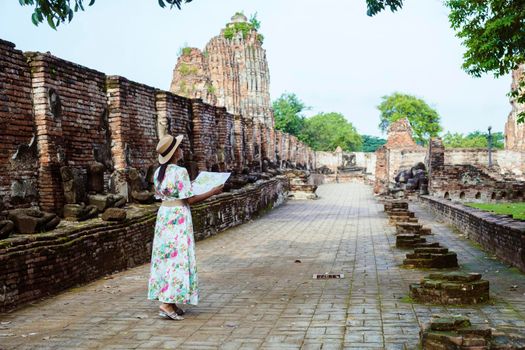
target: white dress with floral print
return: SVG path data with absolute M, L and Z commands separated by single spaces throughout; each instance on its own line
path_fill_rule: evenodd
M 198 281 L 195 256 L 193 228 L 191 213 L 189 205 L 182 206 L 161 206 L 158 211 L 152 250 L 151 267 L 148 292 L 148 299 L 174 304 L 198 304 Z M 185 168 L 174 165 L 168 165 L 163 181 L 159 183 L 157 179 L 159 169 L 155 172 L 154 181 L 156 193 L 156 197 L 165 201 L 177 199 L 184 199 L 193 196 L 191 184 L 188 174 Z

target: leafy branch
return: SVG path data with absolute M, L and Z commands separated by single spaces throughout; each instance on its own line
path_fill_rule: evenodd
M 25 6 L 32 6 L 34 9 L 31 19 L 34 25 L 37 26 L 45 21 L 52 28 L 56 30 L 59 25 L 66 22 L 71 22 L 76 12 L 85 11 L 86 6 L 92 6 L 95 2 L 95 0 L 19 0 L 20 5 Z M 182 3 L 188 3 L 193 0 L 157 0 L 160 7 L 164 8 L 169 6 L 170 9 L 176 6 L 180 10 Z

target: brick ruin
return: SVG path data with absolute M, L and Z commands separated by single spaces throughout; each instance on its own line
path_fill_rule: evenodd
M 225 37 L 225 28 L 220 34 L 210 40 L 203 51 L 196 48 L 183 48 L 173 72 L 173 78 L 170 91 L 178 95 L 190 98 L 199 98 L 210 105 L 225 107 L 229 113 L 242 115 L 254 121 L 273 128 L 273 115 L 269 91 L 270 75 L 265 51 L 262 46 L 261 37 L 254 28 L 246 33 L 239 31 L 230 39 Z M 239 13 L 232 17 L 232 22 L 227 24 L 226 28 L 232 28 L 237 24 L 247 24 L 248 20 L 243 14 Z M 273 155 L 267 154 L 273 160 Z
M 235 90 L 217 89 L 235 100 L 239 103 L 232 110 L 212 105 L 215 101 L 206 96 L 200 98 L 188 98 L 132 81 L 120 76 L 110 76 L 45 53 L 19 51 L 10 42 L 0 41 L 0 79 L 3 99 L 0 111 L 0 170 L 0 196 L 5 209 L 11 209 L 35 207 L 62 215 L 65 204 L 78 205 L 89 204 L 89 194 L 110 194 L 121 195 L 129 201 L 148 202 L 152 181 L 151 176 L 157 164 L 155 147 L 159 137 L 167 133 L 184 134 L 184 163 L 193 178 L 201 171 L 229 171 L 238 174 L 254 174 L 243 183 L 258 180 L 270 161 L 274 166 L 311 168 L 314 158 L 310 149 L 294 137 L 274 131 L 268 93 L 268 72 L 263 49 L 258 41 L 230 40 L 217 36 L 208 46 L 211 57 L 218 58 L 220 48 L 228 43 L 228 52 L 235 58 L 239 49 L 246 53 L 236 69 L 245 69 L 236 84 L 246 83 L 246 78 L 258 86 L 235 95 Z M 102 186 L 95 191 L 87 186 L 96 168 L 103 178 Z M 254 66 L 265 68 L 252 77 L 247 75 Z M 253 95 L 261 89 L 264 96 Z M 217 67 L 209 67 L 215 72 Z
M 517 115 L 525 110 L 525 106 L 519 103 L 512 97 L 510 101 L 512 109 L 505 124 L 505 149 L 515 151 L 525 151 L 525 124 L 517 124 Z M 517 88 L 520 80 L 523 79 L 525 67 L 524 63 L 517 68 L 517 69 L 512 72 L 512 76 L 511 91 Z
M 232 171 L 224 193 L 192 208 L 196 238 L 201 239 L 244 222 L 285 201 L 292 181 L 297 191 L 315 190 L 315 186 L 297 182 L 305 177 L 302 171 L 297 178 L 283 175 L 286 169 L 312 169 L 315 159 L 313 152 L 296 138 L 274 129 L 268 88 L 269 76 L 265 55 L 257 33 L 253 31 L 247 39 L 239 36 L 229 40 L 219 35 L 207 45 L 206 55 L 197 50 L 184 51 L 177 65 L 176 73 L 185 59 L 194 65 L 184 77 L 195 93 L 180 95 L 87 68 L 46 53 L 19 51 L 12 43 L 0 40 L 0 258 L 0 283 L 5 287 L 0 299 L 0 310 L 5 310 L 114 271 L 146 262 L 149 257 L 152 225 L 157 207 L 152 191 L 153 174 L 158 164 L 155 148 L 159 138 L 166 134 L 184 134 L 182 164 L 194 179 L 200 171 Z M 45 271 L 53 281 L 66 283 L 51 283 L 30 271 Z M 94 248 L 101 238 L 105 241 L 101 251 Z M 244 21 L 237 16 L 233 21 Z M 203 60 L 195 67 L 198 58 Z

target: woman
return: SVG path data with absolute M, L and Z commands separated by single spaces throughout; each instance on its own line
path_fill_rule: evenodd
M 148 299 L 162 302 L 159 313 L 161 317 L 174 320 L 183 320 L 184 311 L 177 307 L 176 303 L 197 305 L 198 301 L 198 282 L 195 255 L 192 219 L 189 204 L 196 203 L 222 191 L 222 185 L 200 195 L 193 195 L 191 183 L 186 169 L 175 164 L 183 157 L 183 151 L 179 146 L 183 138 L 182 134 L 176 137 L 168 135 L 160 139 L 157 148 L 160 166 L 154 174 L 154 184 L 157 198 L 162 199 L 162 204 L 158 211 L 153 244 L 148 293 Z

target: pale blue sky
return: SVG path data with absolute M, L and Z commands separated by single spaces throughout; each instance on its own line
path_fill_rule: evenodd
M 342 112 L 362 134 L 380 135 L 378 128 L 379 114 L 376 108 L 382 96 L 398 91 L 415 95 L 424 99 L 440 113 L 445 131 L 467 132 L 493 125 L 494 131 L 502 131 L 510 108 L 506 94 L 510 86 L 510 76 L 495 80 L 489 76 L 480 79 L 472 78 L 461 70 L 463 49 L 448 24 L 446 9 L 439 0 L 407 0 L 403 9 L 396 13 L 385 12 L 373 17 L 366 17 L 365 0 L 197 0 L 184 6 L 182 11 L 161 9 L 156 0 L 97 0 L 94 6 L 76 14 L 72 23 L 60 26 L 57 32 L 44 25 L 34 27 L 30 20 L 31 8 L 19 6 L 17 0 L 0 0 L 0 38 L 13 42 L 23 51 L 48 51 L 57 56 L 109 74 L 115 74 L 168 91 L 179 49 L 186 44 L 202 48 L 211 37 L 217 35 L 235 12 L 242 9 L 246 14 L 257 12 L 262 25 L 260 31 L 264 35 L 271 76 L 271 96 L 273 100 L 285 91 L 294 92 L 312 109 L 309 114 L 320 112 Z

